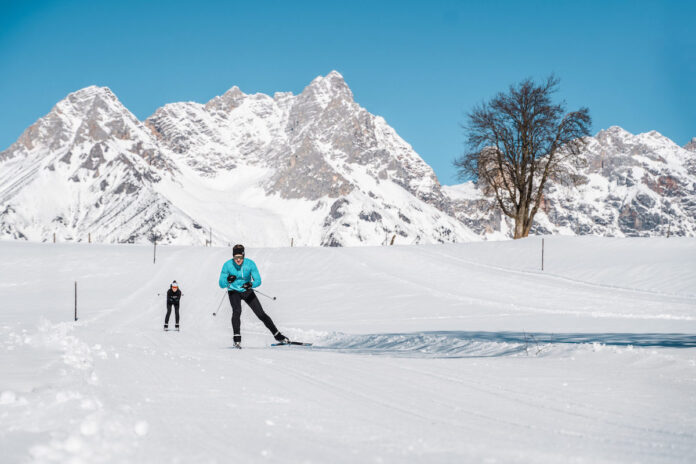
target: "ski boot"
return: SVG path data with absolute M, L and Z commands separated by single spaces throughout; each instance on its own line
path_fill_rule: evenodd
M 274 336 L 275 340 L 282 344 L 289 344 L 290 342 L 290 340 L 288 338 L 278 331 L 274 334 Z
M 176 324 L 175 329 L 176 331 L 180 331 L 180 329 L 179 324 Z
M 168 331 L 168 324 L 164 324 L 164 331 Z
M 234 348 L 238 349 L 242 349 L 241 342 L 234 342 Z

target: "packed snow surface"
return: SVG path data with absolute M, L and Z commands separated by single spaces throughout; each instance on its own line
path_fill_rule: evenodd
M 696 242 L 693 238 L 612 239 L 593 237 L 545 237 L 544 271 L 541 267 L 541 239 L 445 245 L 341 248 L 270 248 L 246 250 L 262 272 L 263 283 L 259 290 L 278 299 L 260 297 L 266 311 L 289 338 L 314 343 L 313 347 L 269 347 L 273 339 L 245 305 L 242 320 L 243 350 L 232 349 L 229 302 L 217 283 L 221 264 L 231 256 L 230 248 L 158 247 L 155 265 L 151 246 L 0 242 L 0 446 L 3 463 L 36 462 L 159 462 L 395 463 L 510 462 L 515 463 L 692 462 L 696 452 Z M 164 294 L 173 278 L 182 286 L 181 332 L 163 332 Z M 78 322 L 73 321 L 75 280 L 78 288 Z

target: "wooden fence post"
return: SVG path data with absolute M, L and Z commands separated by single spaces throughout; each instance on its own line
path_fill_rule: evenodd
M 542 238 L 542 242 L 541 257 L 541 269 L 543 272 L 544 268 L 544 238 Z

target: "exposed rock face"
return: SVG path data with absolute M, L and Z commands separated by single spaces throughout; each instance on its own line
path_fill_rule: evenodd
M 696 151 L 696 137 L 693 137 L 690 142 L 689 142 L 683 147 L 687 150 L 692 151 Z
M 536 217 L 532 233 L 589 234 L 611 236 L 637 236 L 696 235 L 696 153 L 680 147 L 655 131 L 635 136 L 615 125 L 591 138 L 584 154 L 588 166 L 579 172 L 580 185 L 574 188 L 548 183 L 543 205 Z M 513 223 L 507 218 L 501 218 L 499 212 L 484 214 L 485 209 L 492 206 L 490 200 L 484 199 L 474 184 L 459 188 L 459 196 L 451 195 L 456 204 L 457 217 L 479 234 L 496 231 L 508 236 Z

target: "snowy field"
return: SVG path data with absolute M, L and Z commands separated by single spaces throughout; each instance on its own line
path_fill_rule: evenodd
M 541 239 L 434 246 L 341 248 L 271 248 L 246 250 L 259 267 L 264 282 L 259 290 L 278 297 L 275 302 L 261 296 L 264 307 L 284 333 L 294 339 L 315 343 L 313 347 L 269 347 L 273 339 L 245 305 L 242 320 L 243 350 L 233 350 L 228 301 L 212 317 L 225 293 L 216 286 L 220 267 L 231 254 L 230 248 L 157 247 L 157 264 L 152 263 L 152 247 L 0 242 L 0 447 L 3 463 L 43 462 L 204 463 L 693 463 L 696 455 L 696 239 L 612 239 L 592 237 L 554 237 L 545 239 L 545 271 L 540 271 Z M 182 332 L 163 332 L 164 293 L 173 278 L 182 288 Z M 73 281 L 78 281 L 78 322 L 73 322 Z

